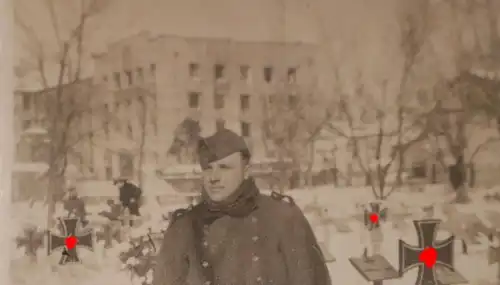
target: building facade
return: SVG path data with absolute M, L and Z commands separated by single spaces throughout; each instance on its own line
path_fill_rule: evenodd
M 103 116 L 102 109 L 103 104 L 99 102 L 99 96 L 93 96 L 100 93 L 96 86 L 92 84 L 92 79 L 84 79 L 72 84 L 66 84 L 61 86 L 35 91 L 25 91 L 19 90 L 15 92 L 14 109 L 14 134 L 16 145 L 13 186 L 20 198 L 33 197 L 38 193 L 43 196 L 46 179 L 39 179 L 44 177 L 48 169 L 48 165 L 55 160 L 65 161 L 67 178 L 95 178 L 94 163 L 94 138 L 103 130 L 94 124 L 98 117 Z
M 263 126 L 268 103 L 280 97 L 287 104 L 294 105 L 302 99 L 317 96 L 316 46 L 300 43 L 241 42 L 227 39 L 199 38 L 189 38 L 174 36 L 153 36 L 144 32 L 111 44 L 106 51 L 94 55 L 95 65 L 94 83 L 105 87 L 106 91 L 103 97 L 110 112 L 117 117 L 116 124 L 107 122 L 111 134 L 102 140 L 104 147 L 96 157 L 106 157 L 104 164 L 94 166 L 101 176 L 137 176 L 136 169 L 150 169 L 169 165 L 194 163 L 188 156 L 173 157 L 167 153 L 176 137 L 175 129 L 187 120 L 193 120 L 199 123 L 201 136 L 206 136 L 223 127 L 230 129 L 246 138 L 256 161 L 270 155 Z

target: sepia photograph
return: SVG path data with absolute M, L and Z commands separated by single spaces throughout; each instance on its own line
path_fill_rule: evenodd
M 3 217 L 7 283 L 17 285 L 77 285 L 110 284 L 151 285 L 452 285 L 500 285 L 500 0 L 181 0 L 3 0 L 0 9 L 10 15 L 0 20 L 0 46 L 3 132 L 0 197 Z

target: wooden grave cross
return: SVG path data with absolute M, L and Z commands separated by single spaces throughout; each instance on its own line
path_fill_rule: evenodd
M 33 262 L 36 258 L 37 254 L 37 250 L 43 246 L 44 237 L 42 232 L 37 231 L 37 228 L 32 227 L 24 229 L 22 237 L 17 237 L 16 242 L 17 248 L 24 247 L 25 251 L 25 255 L 31 257 Z
M 104 248 L 107 248 L 105 249 L 111 248 L 113 244 L 113 240 L 120 242 L 122 241 L 121 236 L 121 229 L 115 230 L 114 228 L 117 223 L 116 221 L 110 221 L 102 226 L 102 227 L 96 234 L 96 240 L 99 241 L 104 241 Z
M 321 217 L 320 224 L 319 226 L 323 227 L 325 235 L 324 239 L 320 241 L 318 241 L 318 246 L 317 250 L 322 254 L 324 258 L 326 263 L 336 262 L 336 259 L 332 253 L 330 251 L 329 246 L 331 238 L 330 229 L 331 224 L 332 226 L 331 219 L 325 217 Z
M 400 277 L 397 271 L 383 255 L 376 253 L 368 258 L 367 254 L 367 250 L 365 247 L 365 253 L 360 257 L 351 257 L 349 260 L 353 267 L 357 270 L 359 274 L 363 276 L 366 281 L 370 282 L 374 285 L 382 285 L 384 280 L 396 279 Z M 382 208 L 380 203 L 370 203 L 370 212 L 366 208 L 364 211 L 364 223 L 368 231 L 374 231 L 372 230 L 380 231 L 380 220 L 386 221 L 387 208 Z M 371 215 L 377 215 L 378 218 L 374 223 L 370 218 Z

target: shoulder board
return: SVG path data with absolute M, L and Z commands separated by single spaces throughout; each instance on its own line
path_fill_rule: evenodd
M 292 197 L 287 195 L 285 195 L 274 191 L 272 192 L 271 193 L 271 198 L 278 201 L 283 201 L 291 205 L 295 205 L 295 203 Z
M 184 208 L 178 209 L 170 213 L 172 214 L 168 215 L 170 216 L 170 222 L 169 224 L 171 225 L 181 218 L 182 217 L 186 215 L 191 209 L 191 207 L 187 208 Z

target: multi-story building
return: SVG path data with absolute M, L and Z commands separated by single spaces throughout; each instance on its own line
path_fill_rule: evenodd
M 199 122 L 202 136 L 211 134 L 218 128 L 228 128 L 245 137 L 252 150 L 255 161 L 267 157 L 269 153 L 263 126 L 265 118 L 265 105 L 279 96 L 287 99 L 280 101 L 292 105 L 297 104 L 300 98 L 317 96 L 316 46 L 302 43 L 245 42 L 226 39 L 202 38 L 189 38 L 177 36 L 153 36 L 144 32 L 109 45 L 106 51 L 94 55 L 95 65 L 95 83 L 106 86 L 109 91 L 104 95 L 111 112 L 119 118 L 115 124 L 109 124 L 111 134 L 107 141 L 108 146 L 97 157 L 106 157 L 104 165 L 95 165 L 96 173 L 119 175 L 124 174 L 123 168 L 131 170 L 157 165 L 194 163 L 188 156 L 169 159 L 168 151 L 174 139 L 174 130 L 187 118 Z
M 16 190 L 15 193 L 23 197 L 36 195 L 33 191 L 43 195 L 44 181 L 37 178 L 43 177 L 47 170 L 50 162 L 56 159 L 67 160 L 67 174 L 82 176 L 89 178 L 94 176 L 94 170 L 93 137 L 103 131 L 93 125 L 95 118 L 101 115 L 99 96 L 92 96 L 99 92 L 93 84 L 91 79 L 85 79 L 76 83 L 59 86 L 36 91 L 25 91 L 19 90 L 15 92 L 14 121 L 14 135 L 16 143 L 16 148 L 13 185 Z M 50 153 L 51 145 L 54 152 Z

